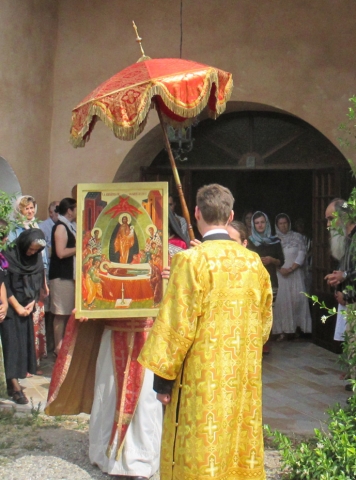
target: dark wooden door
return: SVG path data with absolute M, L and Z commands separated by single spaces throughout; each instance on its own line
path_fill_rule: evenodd
M 345 166 L 344 168 L 334 167 L 312 170 L 312 218 L 313 232 L 312 236 L 313 244 L 312 260 L 313 280 L 311 293 L 316 295 L 329 306 L 336 306 L 333 290 L 329 288 L 323 278 L 337 267 L 337 262 L 331 258 L 329 244 L 329 233 L 326 227 L 325 214 L 326 207 L 334 198 L 339 197 L 347 199 L 354 183 L 349 169 Z M 321 321 L 321 317 L 324 313 L 318 306 L 314 306 L 312 310 L 313 324 L 313 340 L 316 344 L 335 352 L 340 352 L 340 343 L 333 340 L 336 318 L 330 318 L 324 325 Z M 176 196 L 176 191 L 173 176 L 168 168 L 152 167 L 141 168 L 141 181 L 167 181 L 171 192 Z M 183 169 L 179 172 L 188 207 L 192 216 L 194 211 L 195 201 L 193 188 L 196 183 L 194 170 Z M 216 172 L 214 177 L 214 170 L 207 171 L 216 181 L 218 176 Z M 231 175 L 239 175 L 238 171 L 229 173 Z M 177 205 L 177 213 L 180 214 L 179 205 Z M 200 171 L 199 177 L 203 176 Z
M 326 275 L 337 268 L 337 263 L 331 256 L 330 252 L 329 233 L 326 226 L 325 211 L 329 203 L 335 198 L 339 198 L 341 195 L 342 176 L 340 170 L 331 168 L 329 169 L 315 170 L 313 173 L 313 232 L 312 269 L 313 273 L 312 294 L 317 295 L 320 300 L 330 307 L 337 306 L 334 296 L 334 289 L 329 287 L 324 279 Z M 318 305 L 312 306 L 313 328 L 313 340 L 316 344 L 335 352 L 340 353 L 340 342 L 333 341 L 336 320 L 335 316 L 328 319 L 325 324 L 321 322 L 321 318 L 326 312 L 321 310 Z

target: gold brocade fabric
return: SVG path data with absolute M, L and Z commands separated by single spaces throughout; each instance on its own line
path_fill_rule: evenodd
M 197 247 L 177 254 L 173 257 L 169 284 L 157 318 L 139 358 L 140 363 L 165 379 L 176 379 L 172 394 L 172 400 L 166 409 L 162 442 L 160 475 L 162 480 L 195 480 L 216 478 L 223 480 L 265 480 L 262 426 L 262 399 L 261 366 L 263 343 L 267 341 L 272 322 L 272 294 L 269 276 L 258 256 L 234 242 L 226 240 L 206 241 Z
M 231 73 L 198 62 L 176 58 L 147 59 L 148 60 L 130 65 L 100 85 L 73 109 L 70 141 L 74 147 L 83 147 L 88 140 L 97 120 L 101 119 L 113 132 L 115 136 L 123 140 L 133 140 L 142 132 L 146 124 L 149 112 L 153 106 L 152 100 L 154 99 L 162 113 L 166 123 L 178 127 L 183 127 L 192 124 L 193 119 L 207 106 L 211 118 L 217 118 L 225 109 L 232 92 L 233 82 Z

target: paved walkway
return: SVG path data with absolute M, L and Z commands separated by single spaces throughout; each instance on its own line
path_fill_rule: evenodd
M 349 395 L 344 389 L 345 382 L 340 379 L 340 369 L 337 363 L 338 357 L 337 355 L 306 341 L 271 342 L 271 353 L 263 358 L 263 409 L 264 415 L 263 422 L 270 425 L 272 429 L 276 429 L 285 433 L 307 435 L 313 434 L 314 428 L 319 428 L 326 419 L 325 410 L 338 402 L 344 405 Z M 42 411 L 46 403 L 47 395 L 54 358 L 50 355 L 48 359 L 43 360 L 41 367 L 44 372 L 44 376 L 36 376 L 21 381 L 28 398 L 32 400 L 35 409 L 39 404 Z M 31 404 L 20 406 L 9 400 L 0 401 L 0 407 L 11 408 L 15 407 L 18 411 L 26 412 L 31 410 Z
M 344 390 L 345 382 L 340 379 L 341 370 L 338 364 L 338 355 L 328 351 L 309 342 L 303 341 L 287 341 L 285 342 L 271 342 L 271 353 L 263 359 L 263 411 L 264 415 L 263 422 L 280 431 L 287 434 L 310 435 L 314 434 L 314 428 L 320 428 L 327 418 L 325 411 L 337 402 L 344 406 L 351 393 Z

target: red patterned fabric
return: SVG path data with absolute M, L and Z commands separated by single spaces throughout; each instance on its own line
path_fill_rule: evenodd
M 89 371 L 83 371 L 74 364 L 86 353 L 82 350 L 82 355 L 76 357 L 76 361 L 72 361 L 74 356 L 74 351 L 80 339 L 78 335 L 80 327 L 93 325 L 99 323 L 113 331 L 112 340 L 112 350 L 113 354 L 117 401 L 111 437 L 108 448 L 110 449 L 114 440 L 117 431 L 119 435 L 116 449 L 121 450 L 128 427 L 134 414 L 144 378 L 144 368 L 137 362 L 137 358 L 146 340 L 149 331 L 153 324 L 153 318 L 135 318 L 115 320 L 108 320 L 97 322 L 89 322 L 82 325 L 72 314 L 68 321 L 64 338 L 52 375 L 45 412 L 50 415 L 71 414 L 77 414 L 84 410 L 90 414 L 92 398 L 88 400 L 87 409 L 83 407 L 76 397 L 80 397 L 84 394 L 80 385 L 77 381 L 78 376 L 72 376 L 70 384 L 63 385 L 70 372 L 74 370 L 77 375 L 90 375 Z M 74 388 L 73 395 L 69 394 L 65 399 L 58 400 L 60 392 L 65 386 L 70 389 Z M 92 364 L 96 364 L 96 356 Z M 96 341 L 101 341 L 99 336 Z M 94 370 L 90 373 L 94 376 Z
M 114 367 L 116 386 L 116 394 L 117 402 L 115 416 L 109 446 L 110 450 L 118 431 L 117 451 L 121 449 L 126 433 L 133 417 L 141 390 L 144 376 L 144 369 L 137 361 L 138 356 L 147 338 L 148 332 L 153 324 L 153 319 L 134 318 L 113 322 L 106 322 L 107 328 L 112 328 L 112 349 L 114 361 Z M 123 375 L 123 366 L 125 366 Z
M 192 61 L 180 59 L 170 58 L 166 59 L 152 59 L 137 63 L 126 68 L 99 86 L 77 106 L 73 110 L 71 132 L 71 141 L 74 146 L 84 146 L 98 118 L 111 128 L 117 137 L 126 140 L 135 139 L 144 128 L 151 105 L 152 98 L 156 96 L 159 105 L 168 123 L 177 123 L 196 117 L 207 105 L 213 119 L 223 112 L 232 90 L 232 75 L 222 70 Z
M 33 314 L 34 334 L 35 344 L 35 348 L 37 367 L 39 367 L 41 358 L 47 357 L 47 344 L 46 340 L 45 319 L 45 311 L 43 301 L 39 301 L 35 304 L 35 308 Z
M 60 388 L 66 377 L 71 363 L 73 351 L 75 346 L 79 327 L 79 322 L 75 318 L 73 313 L 68 320 L 63 341 L 62 342 L 62 346 L 60 350 L 52 373 L 48 396 L 47 405 L 53 402 L 56 398 Z

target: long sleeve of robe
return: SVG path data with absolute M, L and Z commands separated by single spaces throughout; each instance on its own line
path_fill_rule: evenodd
M 172 262 L 169 284 L 157 318 L 139 358 L 140 363 L 164 379 L 175 380 L 172 393 L 172 399 L 166 410 L 161 455 L 161 480 L 210 479 L 214 477 L 235 480 L 265 480 L 263 461 L 261 362 L 263 343 L 267 341 L 272 322 L 272 294 L 269 276 L 257 255 L 228 240 L 205 241 L 199 246 L 175 255 Z

